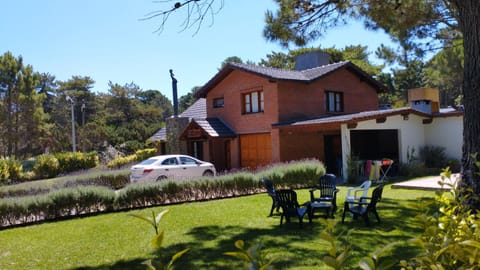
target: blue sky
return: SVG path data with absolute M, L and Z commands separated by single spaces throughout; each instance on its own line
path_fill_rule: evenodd
M 10 50 L 15 56 L 22 55 L 25 63 L 33 66 L 36 71 L 50 73 L 60 80 L 66 80 L 74 76 L 89 76 L 96 81 L 94 88 L 95 92 L 107 91 L 109 81 L 123 85 L 132 82 L 145 90 L 152 89 L 159 90 L 171 99 L 171 82 L 168 70 L 173 69 L 178 82 L 179 96 L 186 94 L 195 86 L 201 86 L 217 73 L 219 65 L 228 57 L 235 56 L 257 62 L 273 51 L 288 51 L 276 44 L 267 42 L 262 36 L 265 10 L 275 10 L 274 1 L 264 0 L 225 0 L 223 9 L 214 18 L 213 22 L 208 19 L 196 35 L 193 30 L 180 31 L 183 16 L 172 16 L 167 24 L 167 28 L 160 34 L 154 32 L 159 24 L 159 20 L 142 20 L 149 12 L 160 9 L 161 5 L 150 0 L 16 0 L 14 1 L 3 1 L 0 19 L 0 54 Z M 353 22 L 348 25 L 331 30 L 321 39 L 309 46 L 314 46 L 342 48 L 347 45 L 367 45 L 372 53 L 371 60 L 375 61 L 373 53 L 380 44 L 390 44 L 389 37 L 381 32 L 365 31 L 360 23 Z

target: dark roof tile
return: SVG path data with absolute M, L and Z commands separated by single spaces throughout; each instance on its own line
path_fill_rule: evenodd
M 207 119 L 194 119 L 193 121 L 199 125 L 210 137 L 236 137 L 236 135 L 234 131 L 224 123 L 221 119 L 217 118 L 209 118 Z
M 207 93 L 234 70 L 240 70 L 251 73 L 274 80 L 286 80 L 304 82 L 310 82 L 327 75 L 333 72 L 344 68 L 349 70 L 361 77 L 365 81 L 380 92 L 384 92 L 387 88 L 371 76 L 355 65 L 350 61 L 343 61 L 336 63 L 330 64 L 304 70 L 287 70 L 240 63 L 229 63 L 223 68 L 200 89 L 197 91 L 196 96 L 202 97 L 206 97 Z

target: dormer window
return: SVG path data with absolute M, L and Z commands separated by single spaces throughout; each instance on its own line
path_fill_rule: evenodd
M 263 91 L 254 91 L 242 95 L 243 97 L 243 113 L 246 114 L 263 112 L 264 110 L 264 96 Z
M 325 94 L 325 101 L 326 111 L 329 112 L 342 112 L 344 111 L 343 100 L 343 93 L 341 92 L 326 91 Z

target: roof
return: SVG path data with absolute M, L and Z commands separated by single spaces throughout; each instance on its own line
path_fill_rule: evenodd
M 207 118 L 206 99 L 204 98 L 199 98 L 199 99 L 178 116 L 182 117 L 186 117 L 196 119 L 203 119 Z
M 203 120 L 199 119 L 195 119 L 194 122 L 198 124 L 210 137 L 236 137 L 236 133 L 221 120 L 222 119 L 216 118 L 208 118 Z
M 151 141 L 165 141 L 166 139 L 167 134 L 166 131 L 166 127 L 163 127 L 155 133 L 149 138 L 146 140 Z
M 247 64 L 235 63 L 229 63 L 224 67 L 209 81 L 201 88 L 197 91 L 196 95 L 200 97 L 206 97 L 207 93 L 232 72 L 235 70 L 239 70 L 260 76 L 272 80 L 278 80 L 304 82 L 308 83 L 328 75 L 334 72 L 342 69 L 346 69 L 354 73 L 377 90 L 377 92 L 386 92 L 386 87 L 355 65 L 350 61 L 343 61 L 318 67 L 304 70 L 289 70 L 273 68 Z
M 222 120 L 218 118 L 209 118 L 205 119 L 194 119 L 185 129 L 180 136 L 180 139 L 187 139 L 203 137 L 199 133 L 189 132 L 196 129 L 201 129 L 202 135 L 207 137 L 214 138 L 231 138 L 236 137 L 236 133 L 226 124 Z
M 437 117 L 444 117 L 459 116 L 464 115 L 462 111 L 453 110 L 449 109 L 442 110 L 438 113 L 429 114 L 409 107 L 402 107 L 404 108 L 399 108 L 383 110 L 367 111 L 358 113 L 342 115 L 335 116 L 323 117 L 312 119 L 296 121 L 285 122 L 273 124 L 274 127 L 291 126 L 311 125 L 320 124 L 330 124 L 334 123 L 336 124 L 351 123 L 371 120 L 395 115 L 414 114 L 424 117 L 432 118 Z
M 207 117 L 206 104 L 206 99 L 204 98 L 199 98 L 199 99 L 178 116 L 181 117 L 187 117 L 191 119 L 204 119 Z M 148 141 L 165 141 L 167 136 L 166 127 L 163 127 L 155 133 L 149 138 L 148 137 Z

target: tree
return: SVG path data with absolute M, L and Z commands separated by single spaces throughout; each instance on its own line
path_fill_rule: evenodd
M 367 28 L 374 29 L 382 29 L 405 43 L 414 45 L 417 53 L 421 54 L 427 50 L 431 50 L 452 42 L 456 39 L 463 39 L 463 43 L 465 58 L 464 62 L 462 91 L 464 98 L 464 120 L 462 162 L 462 176 L 460 186 L 464 194 L 468 199 L 464 201 L 472 209 L 480 209 L 480 177 L 479 168 L 475 165 L 476 157 L 471 155 L 480 152 L 480 81 L 480 35 L 478 27 L 480 23 L 480 0 L 387 0 L 383 1 L 371 0 L 275 0 L 279 6 L 276 12 L 267 11 L 264 35 L 267 39 L 287 46 L 292 43 L 298 45 L 304 45 L 313 40 L 317 39 L 329 29 L 338 25 L 346 23 L 350 19 L 363 19 Z M 170 14 L 178 9 L 185 7 L 189 10 L 194 5 L 197 18 L 188 16 L 186 20 L 185 29 L 203 20 L 201 15 L 212 11 L 212 4 L 216 0 L 191 0 L 176 4 L 171 9 L 156 13 L 164 18 L 162 27 Z
M 267 59 L 261 59 L 258 65 L 269 67 L 284 69 L 293 70 L 295 66 L 295 59 L 297 56 L 302 54 L 320 50 L 326 52 L 330 55 L 330 62 L 332 63 L 349 60 L 371 75 L 378 75 L 383 68 L 383 66 L 377 66 L 372 64 L 368 59 L 369 54 L 366 46 L 356 45 L 352 45 L 350 46 L 346 46 L 342 49 L 338 49 L 334 47 L 326 48 L 303 48 L 294 50 L 290 50 L 287 54 L 279 52 L 273 52 L 267 55 Z
M 110 82 L 108 93 L 101 96 L 102 103 L 104 106 L 104 124 L 105 130 L 109 143 L 118 148 L 126 152 L 131 153 L 136 150 L 144 147 L 145 141 L 157 131 L 163 124 L 165 119 L 164 112 L 173 110 L 168 99 L 159 92 L 154 90 L 142 91 L 139 86 L 133 83 L 122 85 Z
M 71 102 L 73 102 L 76 136 L 78 136 L 77 145 L 81 145 L 83 150 L 86 144 L 83 129 L 83 124 L 91 121 L 95 111 L 95 95 L 91 90 L 96 82 L 91 78 L 87 76 L 71 76 L 73 77 L 65 81 L 55 81 L 55 84 L 50 86 L 55 86 L 55 95 L 50 101 L 50 106 L 47 110 L 50 116 L 49 122 L 52 126 L 50 130 L 52 134 L 46 143 L 49 148 L 54 152 L 67 151 L 71 151 L 72 147 L 71 128 Z M 71 100 L 67 100 L 67 95 Z
M 424 70 L 423 75 L 426 86 L 433 87 L 440 89 L 441 105 L 445 106 L 452 105 L 459 105 L 463 104 L 462 93 L 461 93 L 463 78 L 464 54 L 461 40 L 449 48 L 445 48 L 428 61 Z
M 217 69 L 220 70 L 225 67 L 228 63 L 243 63 L 243 61 L 240 57 L 236 56 L 229 56 L 231 57 L 227 57 L 221 64 L 220 68 Z
M 37 93 L 37 88 L 40 82 L 40 75 L 34 71 L 32 66 L 23 64 L 23 59 L 20 55 L 17 59 L 11 52 L 6 52 L 0 58 L 0 143 L 0 155 L 17 158 L 27 157 L 29 153 L 41 151 L 42 146 L 39 137 L 48 130 L 45 125 L 46 116 L 43 110 L 45 95 Z
M 179 111 L 182 112 L 184 111 L 198 100 L 195 96 L 195 94 L 200 87 L 198 86 L 194 87 L 193 87 L 190 92 L 183 96 L 179 98 Z M 225 60 L 224 63 L 221 65 L 225 64 L 226 66 Z
M 142 91 L 138 93 L 137 97 L 142 103 L 146 104 L 151 105 L 163 111 L 161 119 L 156 119 L 156 121 L 164 122 L 166 118 L 167 118 L 173 115 L 173 109 L 172 102 L 164 95 L 159 91 L 157 90 L 149 90 L 145 91 Z

